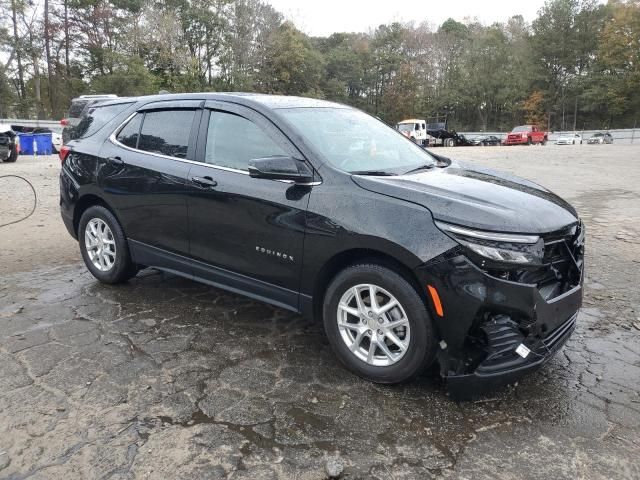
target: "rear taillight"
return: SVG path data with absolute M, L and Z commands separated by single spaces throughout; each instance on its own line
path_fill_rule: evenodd
M 64 145 L 60 148 L 59 153 L 59 157 L 61 161 L 61 163 L 64 163 L 71 150 L 68 146 L 64 146 Z
M 68 126 L 69 124 L 69 120 L 67 119 L 61 119 L 60 122 L 61 125 L 64 126 Z

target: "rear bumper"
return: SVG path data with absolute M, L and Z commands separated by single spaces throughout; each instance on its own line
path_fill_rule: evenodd
M 77 239 L 77 235 L 75 231 L 74 220 L 74 210 L 75 200 L 77 197 L 77 192 L 71 179 L 66 172 L 64 168 L 62 168 L 59 179 L 60 189 L 60 196 L 59 203 L 61 216 L 67 230 L 73 238 Z

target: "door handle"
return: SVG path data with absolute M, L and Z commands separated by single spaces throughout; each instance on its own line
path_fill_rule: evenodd
M 216 186 L 217 186 L 217 182 L 210 177 L 208 176 L 204 176 L 206 177 L 193 177 L 192 176 L 191 181 L 197 185 L 204 188 L 212 188 Z
M 107 158 L 107 161 L 112 164 L 117 166 L 124 165 L 124 161 L 118 156 L 113 156 L 115 157 L 111 157 Z

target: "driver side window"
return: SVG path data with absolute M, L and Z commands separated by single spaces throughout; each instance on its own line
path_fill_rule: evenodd
M 205 154 L 205 162 L 209 164 L 246 171 L 250 160 L 272 156 L 285 155 L 288 154 L 257 125 L 251 121 L 238 115 L 219 111 L 212 111 L 209 121 Z

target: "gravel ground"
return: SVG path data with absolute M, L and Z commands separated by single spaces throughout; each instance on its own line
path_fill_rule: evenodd
M 288 312 L 155 271 L 145 271 L 126 285 L 114 287 L 98 284 L 82 266 L 76 242 L 69 237 L 59 217 L 57 202 L 59 162 L 54 158 L 20 158 L 16 164 L 0 164 L 0 173 L 28 177 L 38 192 L 37 212 L 24 222 L 0 228 L 0 478 L 140 478 L 321 479 L 332 473 L 347 478 L 411 479 L 446 478 L 481 479 L 640 478 L 640 226 L 640 145 L 546 147 L 514 147 L 440 149 L 438 153 L 526 176 L 554 190 L 577 206 L 587 226 L 587 273 L 585 302 L 576 332 L 562 351 L 541 370 L 515 385 L 475 402 L 456 403 L 447 397 L 436 375 L 428 373 L 409 385 L 388 388 L 364 382 L 343 370 L 333 357 L 320 327 Z M 0 225 L 28 214 L 32 199 L 27 185 L 14 178 L 0 178 Z

